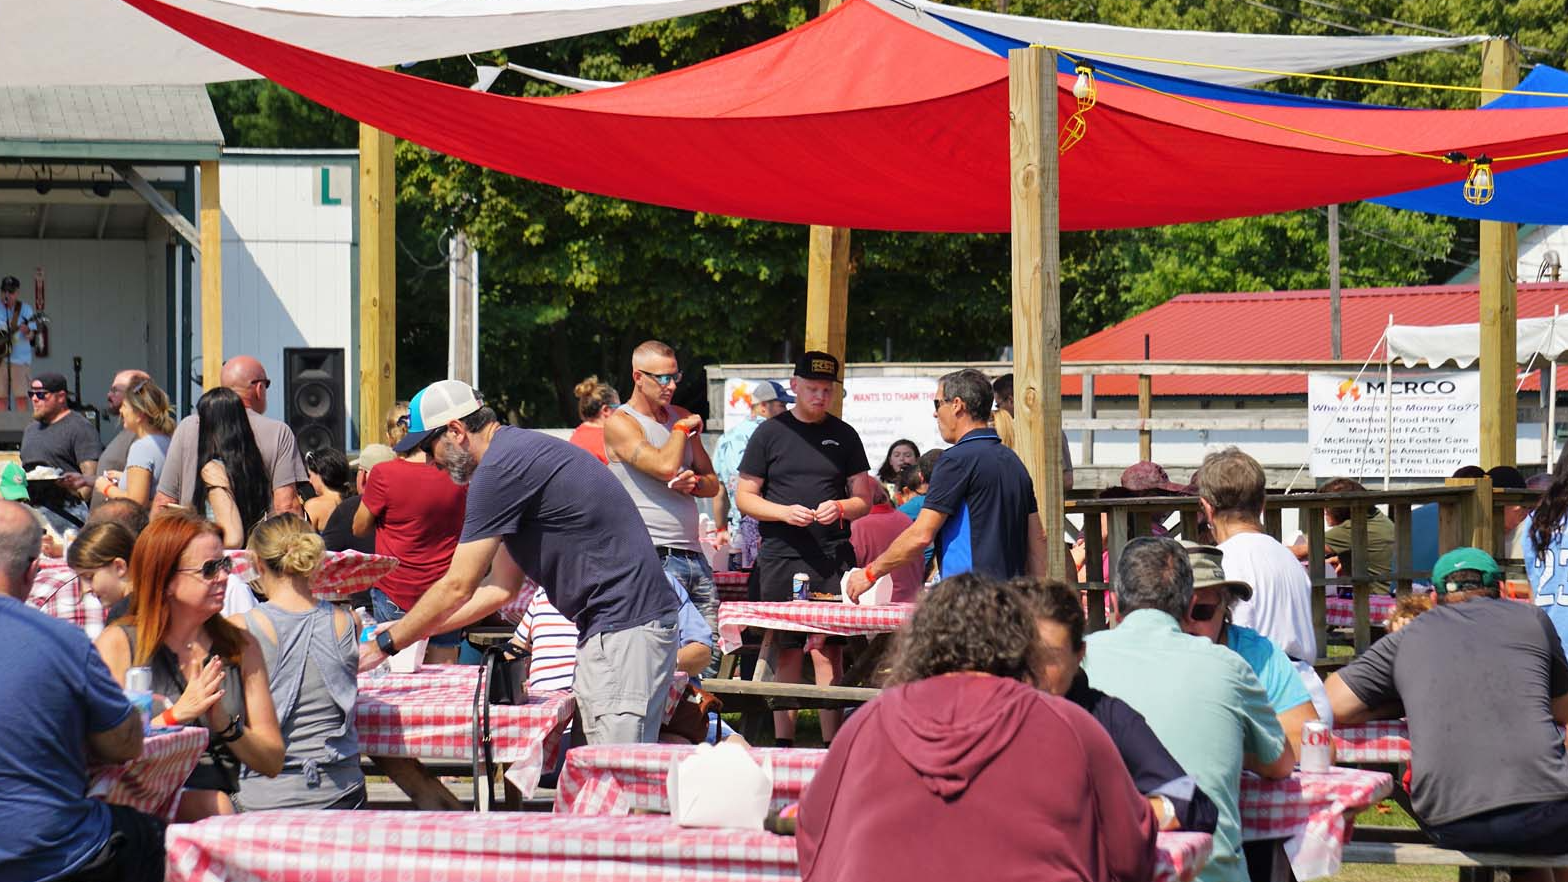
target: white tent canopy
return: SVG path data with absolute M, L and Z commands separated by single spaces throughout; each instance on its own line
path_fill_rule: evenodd
M 385 66 L 547 41 L 691 14 L 731 5 L 740 0 L 169 0 L 173 5 L 227 24 L 341 58 Z M 254 78 L 258 75 L 168 28 L 120 0 L 7 0 L 4 5 L 5 61 L 0 86 L 127 85 L 197 84 Z
M 1406 366 L 1424 365 L 1431 367 L 1450 365 L 1460 368 L 1469 368 L 1478 360 L 1480 355 L 1480 325 L 1473 323 L 1432 326 L 1389 325 L 1387 338 L 1390 360 Z M 1568 348 L 1568 317 L 1538 317 L 1517 320 L 1517 364 L 1524 365 L 1534 362 L 1556 362 Z
M 1485 35 L 1450 37 L 1385 36 L 1334 36 L 1268 35 L 1132 28 L 1015 16 L 945 5 L 924 0 L 873 0 L 879 8 L 945 37 L 967 43 L 971 41 L 932 16 L 939 16 L 1027 43 L 1080 51 L 1093 58 L 1098 51 L 1230 66 L 1293 72 L 1313 72 L 1361 64 L 1418 52 L 1484 42 Z M 1156 73 L 1228 85 L 1247 85 L 1279 78 L 1263 74 L 1128 60 L 1102 56 L 1103 60 Z
M 170 0 L 180 8 L 260 34 L 342 58 L 383 66 L 534 43 L 707 11 L 745 0 Z M 0 86 L 196 84 L 254 78 L 254 73 L 172 31 L 119 0 L 11 0 L 5 4 L 6 63 Z M 975 45 L 929 12 L 1031 43 L 1214 63 L 1300 72 L 1321 70 L 1480 41 L 1483 37 L 1448 38 L 1399 36 L 1335 37 L 1261 35 L 1139 29 L 1001 15 L 916 0 L 873 0 L 882 9 L 957 42 Z M 1131 66 L 1219 83 L 1244 84 L 1272 79 L 1267 75 L 1129 61 Z

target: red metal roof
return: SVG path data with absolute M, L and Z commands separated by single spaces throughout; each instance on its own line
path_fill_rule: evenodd
M 1248 293 L 1185 294 L 1063 348 L 1063 362 L 1096 362 L 1143 359 L 1145 334 L 1149 336 L 1149 357 L 1154 360 L 1229 361 L 1320 360 L 1331 359 L 1329 292 L 1323 290 Z M 1346 361 L 1384 358 L 1379 342 L 1390 316 L 1400 325 L 1436 325 L 1470 323 L 1479 321 L 1479 289 L 1477 285 L 1343 289 L 1341 301 L 1343 356 Z M 1306 374 L 1293 375 L 1193 376 L 1154 377 L 1152 389 L 1155 396 L 1246 396 L 1306 394 Z M 1555 305 L 1568 306 L 1568 283 L 1518 284 L 1517 316 L 1521 318 L 1551 316 Z M 1095 382 L 1095 396 L 1136 396 L 1135 376 L 1098 376 Z M 1063 376 L 1063 394 L 1078 395 L 1082 386 L 1078 376 Z M 1558 389 L 1568 386 L 1568 369 L 1559 369 Z M 1526 389 L 1539 387 L 1533 376 Z

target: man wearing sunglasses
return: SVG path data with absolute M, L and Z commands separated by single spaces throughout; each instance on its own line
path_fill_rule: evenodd
M 1084 669 L 1092 686 L 1129 704 L 1143 716 L 1159 740 L 1220 810 L 1211 860 L 1198 877 L 1205 882 L 1247 882 L 1248 872 L 1242 849 L 1239 798 L 1240 771 L 1245 767 L 1271 779 L 1289 777 L 1297 757 L 1279 724 L 1255 673 L 1235 652 L 1188 636 L 1180 627 L 1194 603 L 1194 573 L 1185 548 L 1173 539 L 1141 536 L 1127 543 L 1117 563 L 1115 593 L 1121 618 L 1116 628 L 1089 635 Z
M 1412 806 L 1422 829 L 1437 847 L 1519 854 L 1561 854 L 1568 840 L 1568 768 L 1561 727 L 1568 723 L 1568 665 L 1557 631 L 1541 608 L 1501 597 L 1502 570 L 1490 555 L 1477 548 L 1457 548 L 1440 557 L 1432 567 L 1436 606 L 1373 644 L 1369 651 L 1329 678 L 1327 687 L 1336 720 L 1342 725 L 1404 716 L 1411 740 Z
M 360 670 L 366 670 L 421 637 L 470 625 L 512 600 L 523 586 L 525 573 L 544 588 L 551 603 L 577 626 L 580 641 L 573 686 L 583 735 L 589 743 L 656 742 L 676 660 L 678 602 L 633 501 L 617 479 L 590 452 L 547 434 L 499 424 L 497 416 L 465 382 L 445 380 L 427 386 L 410 401 L 410 432 L 393 448 L 399 453 L 425 449 L 431 467 L 444 469 L 454 482 L 469 485 L 462 534 L 446 574 L 432 584 L 404 616 L 361 646 Z
M 701 440 L 702 418 L 671 403 L 682 376 L 674 350 L 660 341 L 649 339 L 632 352 L 633 389 L 626 403 L 604 424 L 604 436 L 609 468 L 632 498 L 667 573 L 683 587 L 708 624 L 716 643 L 718 599 L 711 569 L 699 543 L 697 497 L 713 498 L 721 487 Z
M 220 380 L 223 386 L 235 392 L 242 401 L 272 486 L 272 513 L 294 512 L 304 515 L 296 485 L 308 482 L 308 476 L 293 431 L 286 423 L 266 417 L 268 391 L 272 383 L 260 361 L 250 356 L 240 354 L 223 365 Z M 152 506 L 154 510 L 173 503 L 192 508 L 197 476 L 197 456 L 198 417 L 194 413 L 181 421 L 170 439 L 164 467 Z
M 967 369 L 940 377 L 934 411 L 940 434 L 952 446 L 943 451 L 929 478 L 928 491 L 916 520 L 873 562 L 851 574 L 847 589 L 851 598 L 858 598 L 880 577 L 922 557 L 924 549 L 935 543 L 938 567 L 944 578 L 973 570 L 996 579 L 1045 574 L 1046 540 L 1038 514 L 1031 477 L 1015 453 L 1002 444 L 996 430 L 988 426 L 993 392 L 991 381 L 979 370 Z
M 62 475 L 53 488 L 40 488 L 39 502 L 45 509 L 65 519 L 54 524 L 56 528 L 79 527 L 88 515 L 87 503 L 103 448 L 97 432 L 84 416 L 69 407 L 66 379 L 58 373 L 47 372 L 33 378 L 29 392 L 32 402 L 33 419 L 24 430 L 20 455 L 23 466 L 29 470 L 41 466 L 57 469 Z
M 1248 584 L 1224 577 L 1221 549 L 1184 542 L 1194 574 L 1194 599 L 1182 626 L 1186 633 L 1202 637 L 1234 651 L 1245 660 L 1257 676 L 1294 751 L 1300 756 L 1301 727 L 1305 722 L 1322 719 L 1309 685 L 1298 674 L 1289 657 L 1256 631 L 1230 622 L 1230 610 L 1233 604 L 1251 599 L 1252 591 Z M 1327 700 L 1321 682 L 1313 672 L 1317 695 L 1323 695 L 1322 715 L 1328 713 Z

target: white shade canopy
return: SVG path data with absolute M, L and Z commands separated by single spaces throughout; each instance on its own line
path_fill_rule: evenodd
M 734 4 L 738 0 L 169 0 L 174 5 L 212 19 L 337 57 L 384 66 L 541 42 L 706 11 Z M 5 65 L 0 70 L 0 86 L 97 86 L 198 84 L 256 78 L 256 74 L 168 28 L 120 0 L 8 0 L 4 4 Z
M 1391 325 L 1388 330 L 1389 357 L 1395 362 L 1408 366 L 1424 365 L 1431 367 L 1450 365 L 1460 368 L 1469 368 L 1478 360 L 1480 355 L 1480 325 L 1472 323 L 1434 326 Z M 1537 361 L 1556 362 L 1568 348 L 1568 316 L 1559 318 L 1553 317 L 1526 318 L 1517 320 L 1517 342 L 1516 363 L 1522 365 Z
M 1294 72 L 1314 72 L 1356 65 L 1418 52 L 1482 42 L 1487 36 L 1428 37 L 1383 35 L 1351 36 L 1272 35 L 1133 28 L 1001 14 L 919 0 L 873 0 L 879 8 L 947 38 L 974 43 L 939 19 L 943 18 L 1024 43 L 1076 50 L 1093 58 L 1098 51 L 1227 66 Z M 1107 61 L 1161 74 L 1227 85 L 1247 85 L 1279 78 L 1269 74 L 1158 63 L 1099 56 Z

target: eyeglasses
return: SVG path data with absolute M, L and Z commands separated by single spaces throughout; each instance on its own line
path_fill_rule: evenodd
M 934 413 L 939 411 L 944 404 L 952 400 L 951 398 L 935 398 L 933 401 L 933 405 Z
M 263 377 L 250 382 L 253 384 L 260 384 L 265 389 L 269 389 L 273 382 L 268 378 Z
M 217 578 L 220 573 L 225 576 L 232 574 L 234 567 L 233 560 L 225 556 L 203 562 L 199 567 L 177 568 L 176 572 L 198 573 L 203 580 L 211 580 Z
M 40 389 L 32 389 L 28 391 L 31 398 L 40 400 L 49 396 L 52 392 L 48 390 Z
M 683 378 L 683 372 L 679 371 L 673 373 L 659 374 L 638 370 L 642 375 L 653 380 L 657 385 L 662 386 L 674 384 L 679 384 Z
M 1220 606 L 1218 604 L 1210 603 L 1208 604 L 1194 604 L 1189 613 L 1189 617 L 1194 621 L 1206 622 L 1211 620 Z

